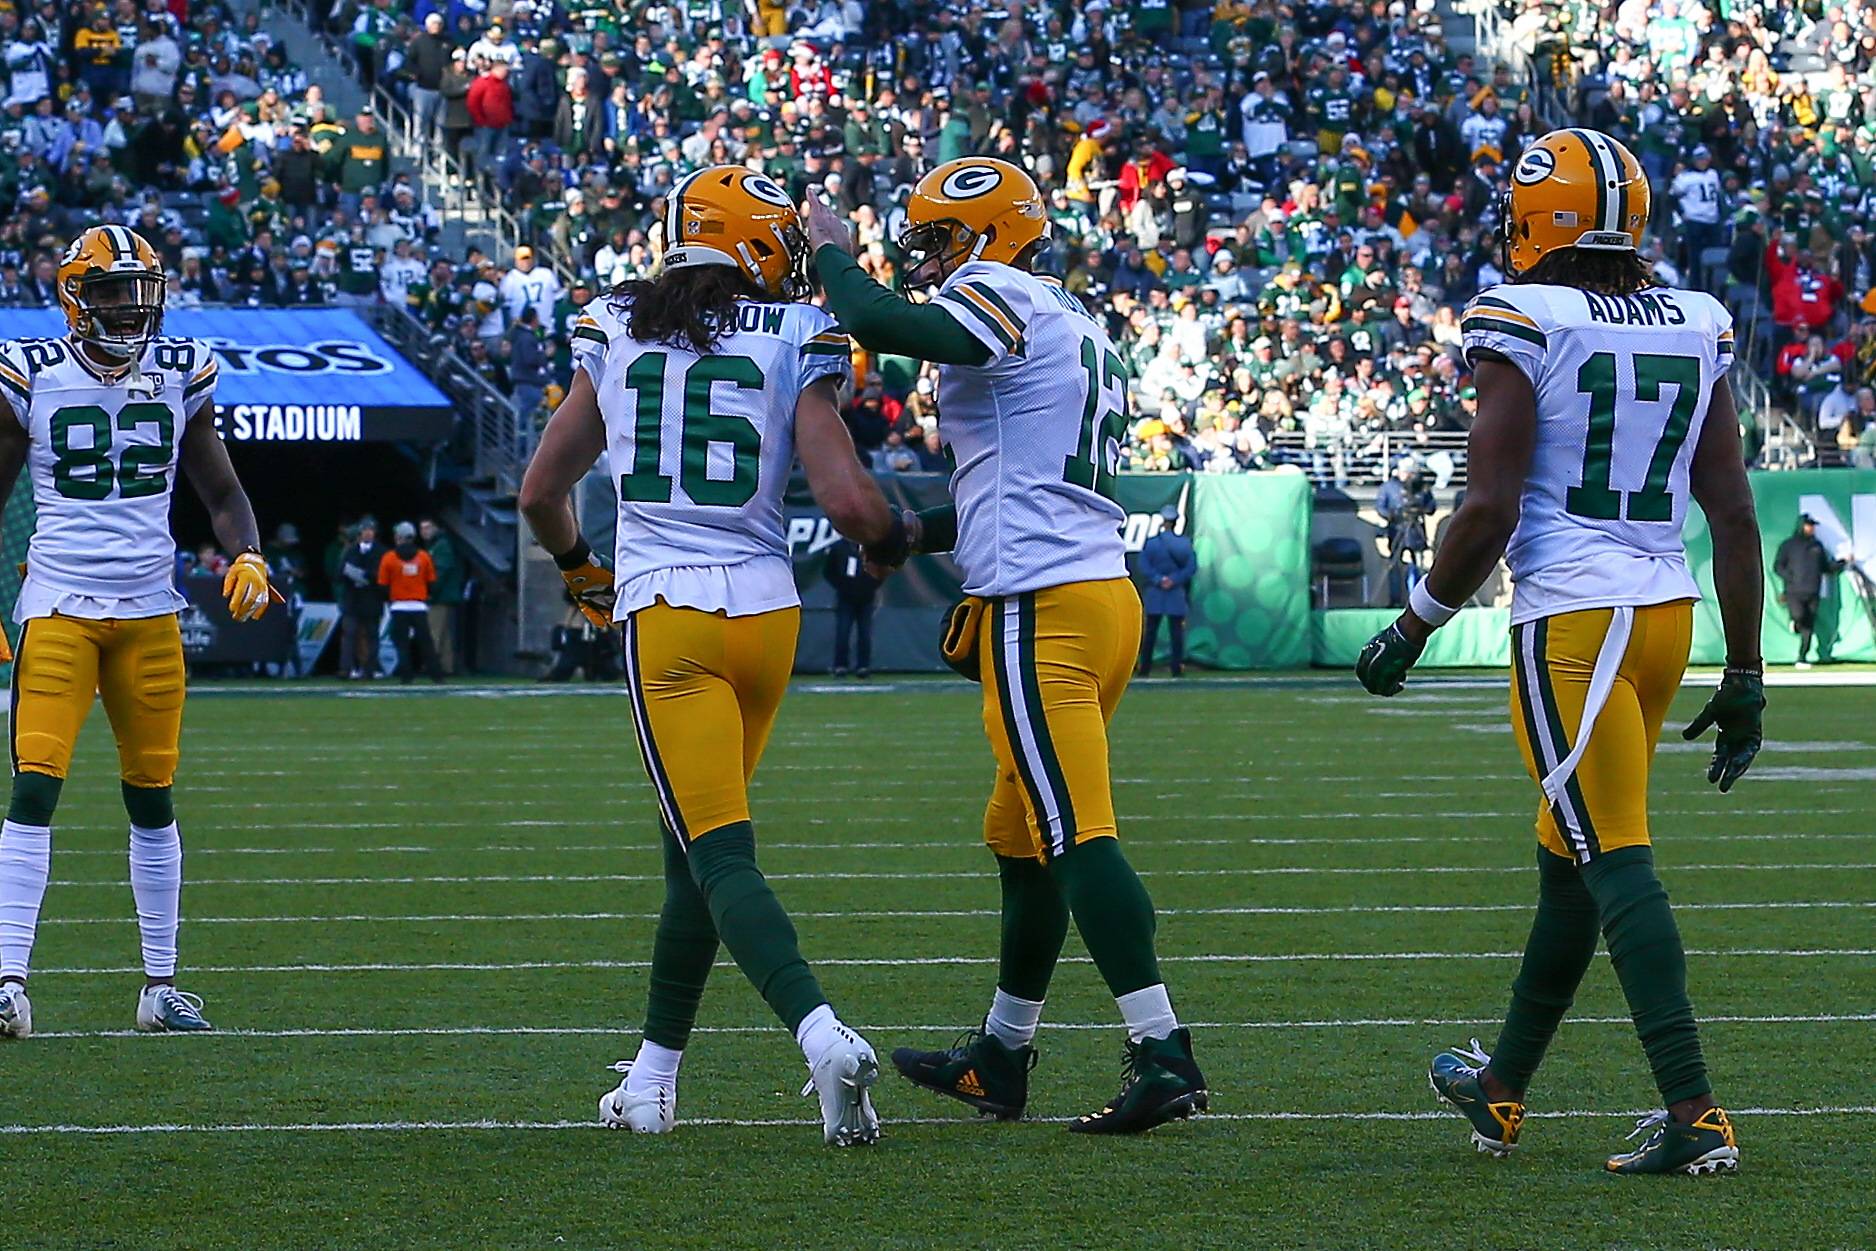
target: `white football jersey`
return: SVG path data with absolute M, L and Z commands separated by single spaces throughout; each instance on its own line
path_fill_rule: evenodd
M 1591 607 L 1640 606 L 1700 596 L 1687 565 L 1682 537 L 1690 496 L 1690 464 L 1706 418 L 1712 390 L 1734 360 L 1731 314 L 1706 293 L 1658 288 L 1616 298 L 1558 285 L 1508 284 L 1487 289 L 1473 300 L 1461 318 L 1467 359 L 1483 348 L 1504 355 L 1529 377 L 1535 393 L 1538 426 L 1518 523 L 1506 556 L 1514 582 L 1513 623 Z
M 1125 577 L 1124 512 L 1113 497 L 1121 441 L 1128 417 L 1125 366 L 1103 328 L 1060 285 L 1000 263 L 972 262 L 953 272 L 934 299 L 991 352 L 986 365 L 941 367 L 938 429 L 955 465 L 950 486 L 958 511 L 958 539 L 954 554 L 969 594 L 997 597 L 1083 581 Z
M 174 587 L 176 549 L 169 524 L 183 432 L 191 419 L 213 420 L 212 398 L 219 367 L 210 348 L 192 339 L 158 338 L 147 347 L 136 372 L 114 382 L 103 381 L 68 339 L 24 339 L 0 345 L 0 391 L 30 439 L 27 458 L 37 515 L 16 615 L 21 620 L 53 613 L 100 618 L 150 616 L 179 610 L 185 602 Z
M 615 565 L 618 620 L 662 597 L 668 604 L 742 616 L 799 605 L 786 533 L 782 503 L 795 456 L 795 407 L 802 390 L 824 377 L 843 382 L 851 376 L 850 342 L 823 310 L 806 304 L 739 302 L 736 326 L 705 356 L 679 344 L 638 342 L 629 335 L 627 308 L 604 296 L 589 303 L 575 323 L 572 340 L 576 366 L 586 371 L 596 387 L 618 499 Z

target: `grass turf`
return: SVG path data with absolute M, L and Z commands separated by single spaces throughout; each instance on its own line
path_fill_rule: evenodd
M 1872 853 L 1869 692 L 1812 688 L 1773 691 L 1767 755 L 1731 798 L 1704 786 L 1704 755 L 1674 741 L 1657 760 L 1654 790 L 1660 871 L 1676 899 L 1715 1084 L 1738 1118 L 1745 1164 L 1736 1178 L 1617 1181 L 1598 1166 L 1655 1096 L 1607 962 L 1596 964 L 1539 1080 L 1523 1148 L 1504 1163 L 1475 1156 L 1459 1119 L 1438 1114 L 1423 1080 L 1429 1054 L 1477 1033 L 1489 1047 L 1529 919 L 1532 793 L 1512 747 L 1499 683 L 1424 684 L 1386 704 L 1328 677 L 1136 688 L 1113 733 L 1123 838 L 1158 903 L 1165 970 L 1213 1087 L 1215 1115 L 1141 1140 L 1085 1140 L 1050 1122 L 995 1126 L 887 1076 L 876 1094 L 888 1135 L 875 1151 L 824 1151 L 796 1049 L 732 966 L 714 973 L 679 1095 L 680 1132 L 661 1141 L 587 1129 L 611 1060 L 633 1053 L 660 888 L 652 806 L 618 696 L 199 695 L 189 706 L 178 804 L 188 854 L 183 986 L 204 994 L 215 1037 L 126 1037 L 139 978 L 108 729 L 95 717 L 62 804 L 32 990 L 40 1038 L 0 1046 L 6 1094 L 0 1145 L 11 1244 L 32 1247 L 735 1246 L 1820 1247 L 1863 1245 L 1876 1214 L 1868 1114 L 1774 1114 L 1870 1102 Z M 793 692 L 753 797 L 763 860 L 838 1008 L 879 1046 L 938 1045 L 982 1015 L 994 977 L 996 882 L 976 831 L 991 772 L 973 691 L 947 681 Z M 1119 1040 L 1112 1003 L 1085 957 L 1057 974 L 1032 1092 L 1032 1116 L 1065 1118 L 1098 1105 L 1117 1085 Z M 191 1126 L 145 1133 L 16 1132 L 44 1127 Z M 1675 706 L 1677 728 L 1702 698 L 1689 689 Z

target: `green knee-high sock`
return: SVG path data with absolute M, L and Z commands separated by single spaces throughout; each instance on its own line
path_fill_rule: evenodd
M 1597 903 L 1608 950 L 1664 1103 L 1670 1105 L 1710 1093 L 1696 1022 L 1686 987 L 1686 955 L 1669 905 L 1668 894 L 1654 873 L 1651 847 L 1637 846 L 1612 851 L 1591 861 L 1582 870 L 1584 882 Z
M 1540 875 L 1539 900 L 1517 978 L 1512 985 L 1512 1000 L 1489 1065 L 1492 1074 L 1515 1092 L 1525 1092 L 1595 953 L 1599 938 L 1599 912 L 1573 861 L 1539 847 L 1537 852 Z
M 653 947 L 644 1033 L 647 1040 L 672 1050 L 683 1051 L 696 1019 L 699 1003 L 719 946 L 718 933 L 703 895 L 692 876 L 688 857 L 675 836 L 661 825 L 666 893 Z
M 1065 897 L 1078 931 L 1115 998 L 1162 983 L 1154 945 L 1156 923 L 1151 899 L 1114 837 L 1097 837 L 1074 847 L 1051 861 L 1050 870 Z
M 1070 917 L 1062 892 L 1047 866 L 1036 860 L 997 856 L 1002 898 L 1002 919 L 999 988 L 1010 995 L 1037 1002 L 1043 1001 L 1066 938 Z
M 39 827 L 50 826 L 62 789 L 62 780 L 47 774 L 21 771 L 13 775 L 10 803 L 5 819 L 20 825 Z
M 791 1032 L 810 1012 L 828 1001 L 799 951 L 796 933 L 783 907 L 756 865 L 753 828 L 745 821 L 707 831 L 689 844 L 689 866 L 721 939 L 742 971 Z

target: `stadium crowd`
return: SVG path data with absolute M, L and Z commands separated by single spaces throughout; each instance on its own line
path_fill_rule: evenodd
M 525 432 L 558 399 L 572 315 L 598 290 L 650 269 L 662 194 L 689 169 L 726 159 L 756 163 L 800 195 L 815 187 L 852 218 L 868 268 L 891 280 L 905 192 L 923 171 L 961 153 L 988 152 L 1024 163 L 1046 191 L 1055 234 L 1047 263 L 1106 319 L 1134 374 L 1128 466 L 1225 472 L 1297 461 L 1338 480 L 1359 460 L 1465 430 L 1473 410 L 1455 313 L 1497 278 L 1496 199 L 1525 144 L 1557 124 L 1592 123 L 1630 142 L 1657 183 L 1655 264 L 1665 279 L 1712 288 L 1738 309 L 1754 364 L 1832 458 L 1876 464 L 1876 244 L 1864 224 L 1876 198 L 1876 18 L 1868 5 L 1661 0 L 1493 5 L 1503 62 L 1452 51 L 1432 0 L 1182 3 L 1178 0 L 1043 0 L 1016 10 L 989 1 L 692 0 L 572 6 L 549 0 L 314 0 L 313 20 L 350 52 L 362 80 L 393 92 L 475 180 L 506 201 L 531 237 L 511 260 L 438 250 L 438 216 L 369 113 L 341 119 L 255 16 L 197 4 L 180 20 L 162 0 L 0 9 L 0 190 L 18 206 L 0 229 L 0 305 L 50 304 L 57 248 L 96 219 L 139 226 L 166 257 L 176 304 L 402 304 L 517 405 Z M 860 443 L 883 471 L 936 467 L 933 378 L 912 361 L 867 359 L 848 414 Z

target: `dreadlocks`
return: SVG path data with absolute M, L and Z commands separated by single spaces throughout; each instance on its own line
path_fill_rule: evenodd
M 1574 287 L 1606 295 L 1626 295 L 1659 284 L 1647 262 L 1636 252 L 1601 251 L 1576 247 L 1565 247 L 1552 252 L 1514 281 Z

